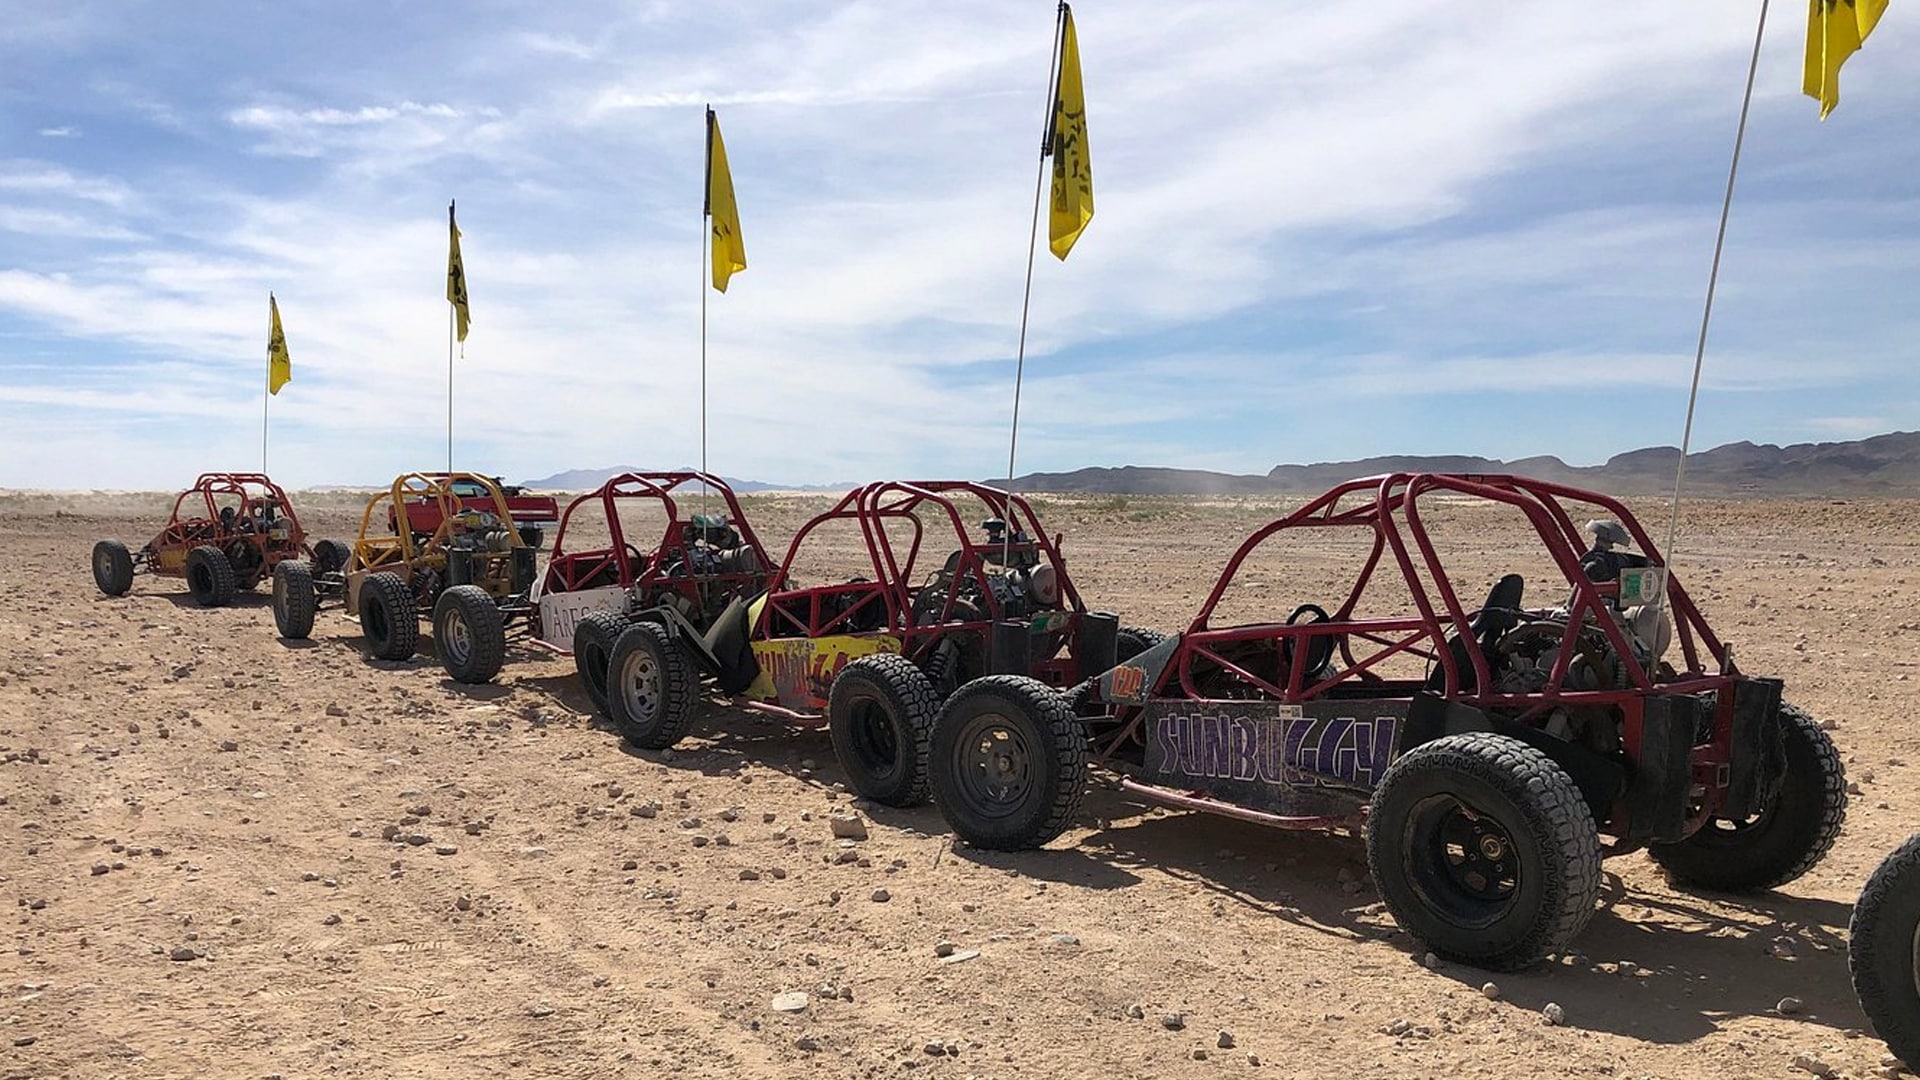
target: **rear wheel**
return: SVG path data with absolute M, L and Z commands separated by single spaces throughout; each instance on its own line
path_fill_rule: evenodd
M 238 584 L 234 568 L 225 553 L 215 546 L 203 545 L 190 550 L 185 560 L 184 571 L 191 597 L 202 607 L 219 607 L 231 604 L 236 596 Z
M 1374 792 L 1366 831 L 1369 867 L 1383 899 L 1401 927 L 1443 957 L 1494 970 L 1515 970 L 1566 948 L 1592 917 L 1600 879 L 1599 838 L 1588 806 L 1567 774 L 1541 752 L 1511 737 L 1485 733 L 1447 736 L 1419 746 L 1392 763 Z
M 1858 898 L 1851 920 L 1848 960 L 1854 988 L 1876 1032 L 1902 1062 L 1920 1061 L 1920 833 L 1910 837 L 1876 869 Z
M 630 622 L 623 613 L 606 610 L 588 612 L 576 624 L 572 648 L 579 680 L 597 712 L 604 715 L 609 713 L 608 697 L 609 671 L 614 646 Z
M 313 569 L 318 575 L 344 571 L 351 555 L 351 547 L 341 541 L 330 539 L 321 539 L 313 544 Z
M 1166 635 L 1158 631 L 1136 627 L 1120 627 L 1116 635 L 1116 663 L 1123 663 L 1166 641 Z
M 111 539 L 98 541 L 94 547 L 91 562 L 94 578 L 99 589 L 105 595 L 116 597 L 125 595 L 133 584 L 134 566 L 131 554 L 123 542 Z
M 833 747 L 854 792 L 888 806 L 907 807 L 923 803 L 929 795 L 928 762 L 939 701 L 927 676 L 906 657 L 895 654 L 878 654 L 853 660 L 835 678 L 830 689 L 828 715 Z
M 444 590 L 435 605 L 433 620 L 436 652 L 445 670 L 457 681 L 470 684 L 486 683 L 496 675 L 504 664 L 505 644 L 504 618 L 492 596 L 476 585 L 455 585 Z
M 690 724 L 695 690 L 695 676 L 687 656 L 660 625 L 644 621 L 627 627 L 618 638 L 610 658 L 608 673 L 608 713 L 627 742 L 644 749 L 666 749 L 683 738 Z
M 521 525 L 516 528 L 520 538 L 525 546 L 538 550 L 542 545 L 544 538 L 544 531 L 536 525 Z
M 317 596 L 313 579 L 313 568 L 304 560 L 287 560 L 279 563 L 274 567 L 272 589 L 272 605 L 276 626 L 281 637 L 292 640 L 304 640 L 310 636 L 317 612 Z
M 397 574 L 383 571 L 368 575 L 361 583 L 359 605 L 362 631 L 370 653 L 374 658 L 388 660 L 409 660 L 417 650 L 419 630 L 418 612 L 409 583 Z
M 1074 819 L 1088 780 L 1087 736 L 1059 693 L 1041 682 L 1024 676 L 1001 675 L 978 678 L 962 686 L 944 705 L 935 724 L 930 766 L 932 791 L 942 813 L 957 836 L 976 847 L 997 850 L 1018 850 L 1039 847 L 1060 835 Z
M 1741 822 L 1714 818 L 1686 839 L 1674 843 L 1649 845 L 1648 853 L 1678 884 L 1734 892 L 1770 889 L 1796 879 L 1813 867 L 1830 849 L 1843 823 L 1848 799 L 1843 765 L 1834 743 L 1813 718 L 1795 706 L 1782 703 L 1779 715 L 1785 754 L 1785 771 L 1774 799 L 1758 814 Z

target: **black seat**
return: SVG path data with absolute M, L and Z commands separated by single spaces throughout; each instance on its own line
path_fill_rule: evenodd
M 1519 574 L 1506 574 L 1495 583 L 1482 606 L 1469 623 L 1469 631 L 1480 644 L 1483 653 L 1493 662 L 1494 648 L 1500 638 L 1517 625 L 1521 617 L 1520 605 L 1524 594 L 1524 580 Z M 1459 673 L 1461 693 L 1475 690 L 1477 677 L 1464 638 L 1457 634 L 1449 638 L 1447 645 Z M 1426 689 L 1435 691 L 1444 690 L 1446 682 L 1445 665 L 1436 664 L 1427 680 Z

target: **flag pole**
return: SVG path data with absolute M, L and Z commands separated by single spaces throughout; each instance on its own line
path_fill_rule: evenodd
M 455 321 L 457 317 L 457 310 L 450 303 L 449 308 L 449 327 L 447 381 L 448 390 L 447 403 L 447 470 L 450 474 L 453 470 L 453 397 Z
M 1662 553 L 1664 560 L 1662 580 L 1655 601 L 1656 612 L 1663 616 L 1667 605 L 1667 585 L 1674 560 L 1674 546 L 1687 458 L 1693 430 L 1706 346 L 1731 207 L 1757 73 L 1770 0 L 1762 0 L 1742 105 L 1739 117 L 1708 281 L 1691 382 L 1668 522 Z
M 1014 480 L 1017 437 L 1024 368 L 1024 351 L 1029 321 L 1032 284 L 1037 246 L 1038 219 L 1046 177 L 1046 160 L 1051 151 L 1059 90 L 1057 85 L 1061 36 L 1068 4 L 1062 0 L 1057 9 L 1054 41 L 1051 49 L 1048 102 L 1039 166 L 1037 170 L 1027 257 L 1022 309 L 1016 357 L 1016 380 L 1013 399 L 1007 472 L 1007 491 L 1012 491 Z
M 707 286 L 711 232 L 712 160 L 714 113 L 709 102 L 705 109 L 704 167 L 700 276 L 700 466 L 703 513 L 708 489 L 705 479 L 708 470 L 707 448 L 708 444 L 708 374 L 707 365 L 708 307 Z
M 271 394 L 273 363 L 270 348 L 265 382 L 263 386 L 262 454 L 262 474 L 268 474 L 268 404 Z M 271 346 L 272 334 L 272 323 L 273 295 L 270 290 L 270 308 L 269 341 Z

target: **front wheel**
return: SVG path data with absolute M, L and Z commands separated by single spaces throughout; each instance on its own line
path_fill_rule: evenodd
M 572 648 L 579 680 L 597 712 L 605 716 L 609 711 L 608 699 L 609 671 L 613 647 L 630 622 L 624 613 L 607 610 L 597 610 L 586 613 L 576 624 Z
M 477 585 L 455 585 L 446 589 L 436 602 L 433 621 L 436 651 L 445 671 L 459 683 L 480 684 L 490 681 L 504 665 L 505 635 L 504 618 L 492 596 Z
M 238 591 L 238 582 L 235 570 L 226 553 L 216 546 L 202 545 L 189 550 L 185 561 L 184 571 L 191 596 L 201 607 L 222 607 L 232 603 Z
M 1875 1031 L 1902 1062 L 1920 1061 L 1920 833 L 1910 837 L 1876 869 L 1858 898 L 1851 921 L 1848 960 L 1854 988 Z
M 131 554 L 125 544 L 118 540 L 109 539 L 98 541 L 94 547 L 91 562 L 94 579 L 99 590 L 107 596 L 116 597 L 125 595 L 132 587 L 134 575 L 134 564 Z
M 833 749 L 848 778 L 849 786 L 859 795 L 887 806 L 910 807 L 924 802 L 929 794 L 927 773 L 933 727 L 940 703 L 927 676 L 906 657 L 895 654 L 878 654 L 853 660 L 835 678 L 830 689 L 828 715 Z
M 634 623 L 620 634 L 609 661 L 607 693 L 610 718 L 627 742 L 642 749 L 667 749 L 684 737 L 690 725 L 696 682 L 688 657 L 663 627 L 651 622 Z
M 313 544 L 313 568 L 319 575 L 342 572 L 346 569 L 351 556 L 352 548 L 346 543 L 332 539 L 321 539 Z
M 943 706 L 935 725 L 930 766 L 931 788 L 941 812 L 957 836 L 975 847 L 994 850 L 1020 850 L 1040 847 L 1063 833 L 1076 815 L 1088 781 L 1087 734 L 1060 694 L 1037 680 L 1023 676 L 999 675 L 976 679 L 963 685 Z
M 1774 798 L 1755 816 L 1742 821 L 1713 818 L 1688 838 L 1674 843 L 1649 845 L 1648 853 L 1676 883 L 1721 891 L 1738 892 L 1770 889 L 1796 879 L 1812 868 L 1829 851 L 1843 824 L 1848 800 L 1844 767 L 1831 738 L 1811 716 L 1795 706 L 1782 703 L 1779 714 L 1784 751 L 1785 770 Z
M 286 560 L 275 565 L 272 582 L 272 604 L 275 623 L 281 637 L 290 640 L 304 640 L 310 636 L 317 612 L 317 595 L 313 579 L 313 568 L 302 560 Z
M 1589 808 L 1569 776 L 1543 753 L 1513 738 L 1489 733 L 1470 733 L 1439 738 L 1410 750 L 1389 767 L 1372 797 L 1366 832 L 1369 868 L 1382 898 L 1400 926 L 1443 957 L 1494 970 L 1516 970 L 1566 948 L 1588 922 L 1596 904 L 1600 875 L 1599 839 Z

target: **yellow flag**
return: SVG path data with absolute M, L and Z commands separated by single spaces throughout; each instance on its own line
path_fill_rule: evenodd
M 1054 156 L 1049 224 L 1050 250 L 1063 261 L 1095 213 L 1082 80 L 1076 33 L 1070 9 L 1063 3 L 1061 45 L 1049 152 Z
M 460 233 L 455 222 L 454 202 L 450 201 L 449 210 L 450 246 L 448 259 L 446 299 L 454 306 L 456 318 L 456 331 L 458 340 L 462 342 L 468 337 L 470 317 L 467 286 L 460 246 Z
M 729 166 L 716 114 L 707 108 L 707 186 L 705 212 L 710 218 L 712 258 L 712 282 L 717 291 L 725 293 L 731 274 L 747 269 L 747 264 Z
M 276 299 L 270 292 L 270 326 L 268 348 L 270 393 L 275 395 L 291 378 L 291 363 Z
M 1803 83 L 1803 92 L 1821 102 L 1821 119 L 1825 119 L 1839 102 L 1839 71 L 1846 60 L 1860 48 L 1886 9 L 1888 0 L 1811 0 Z

